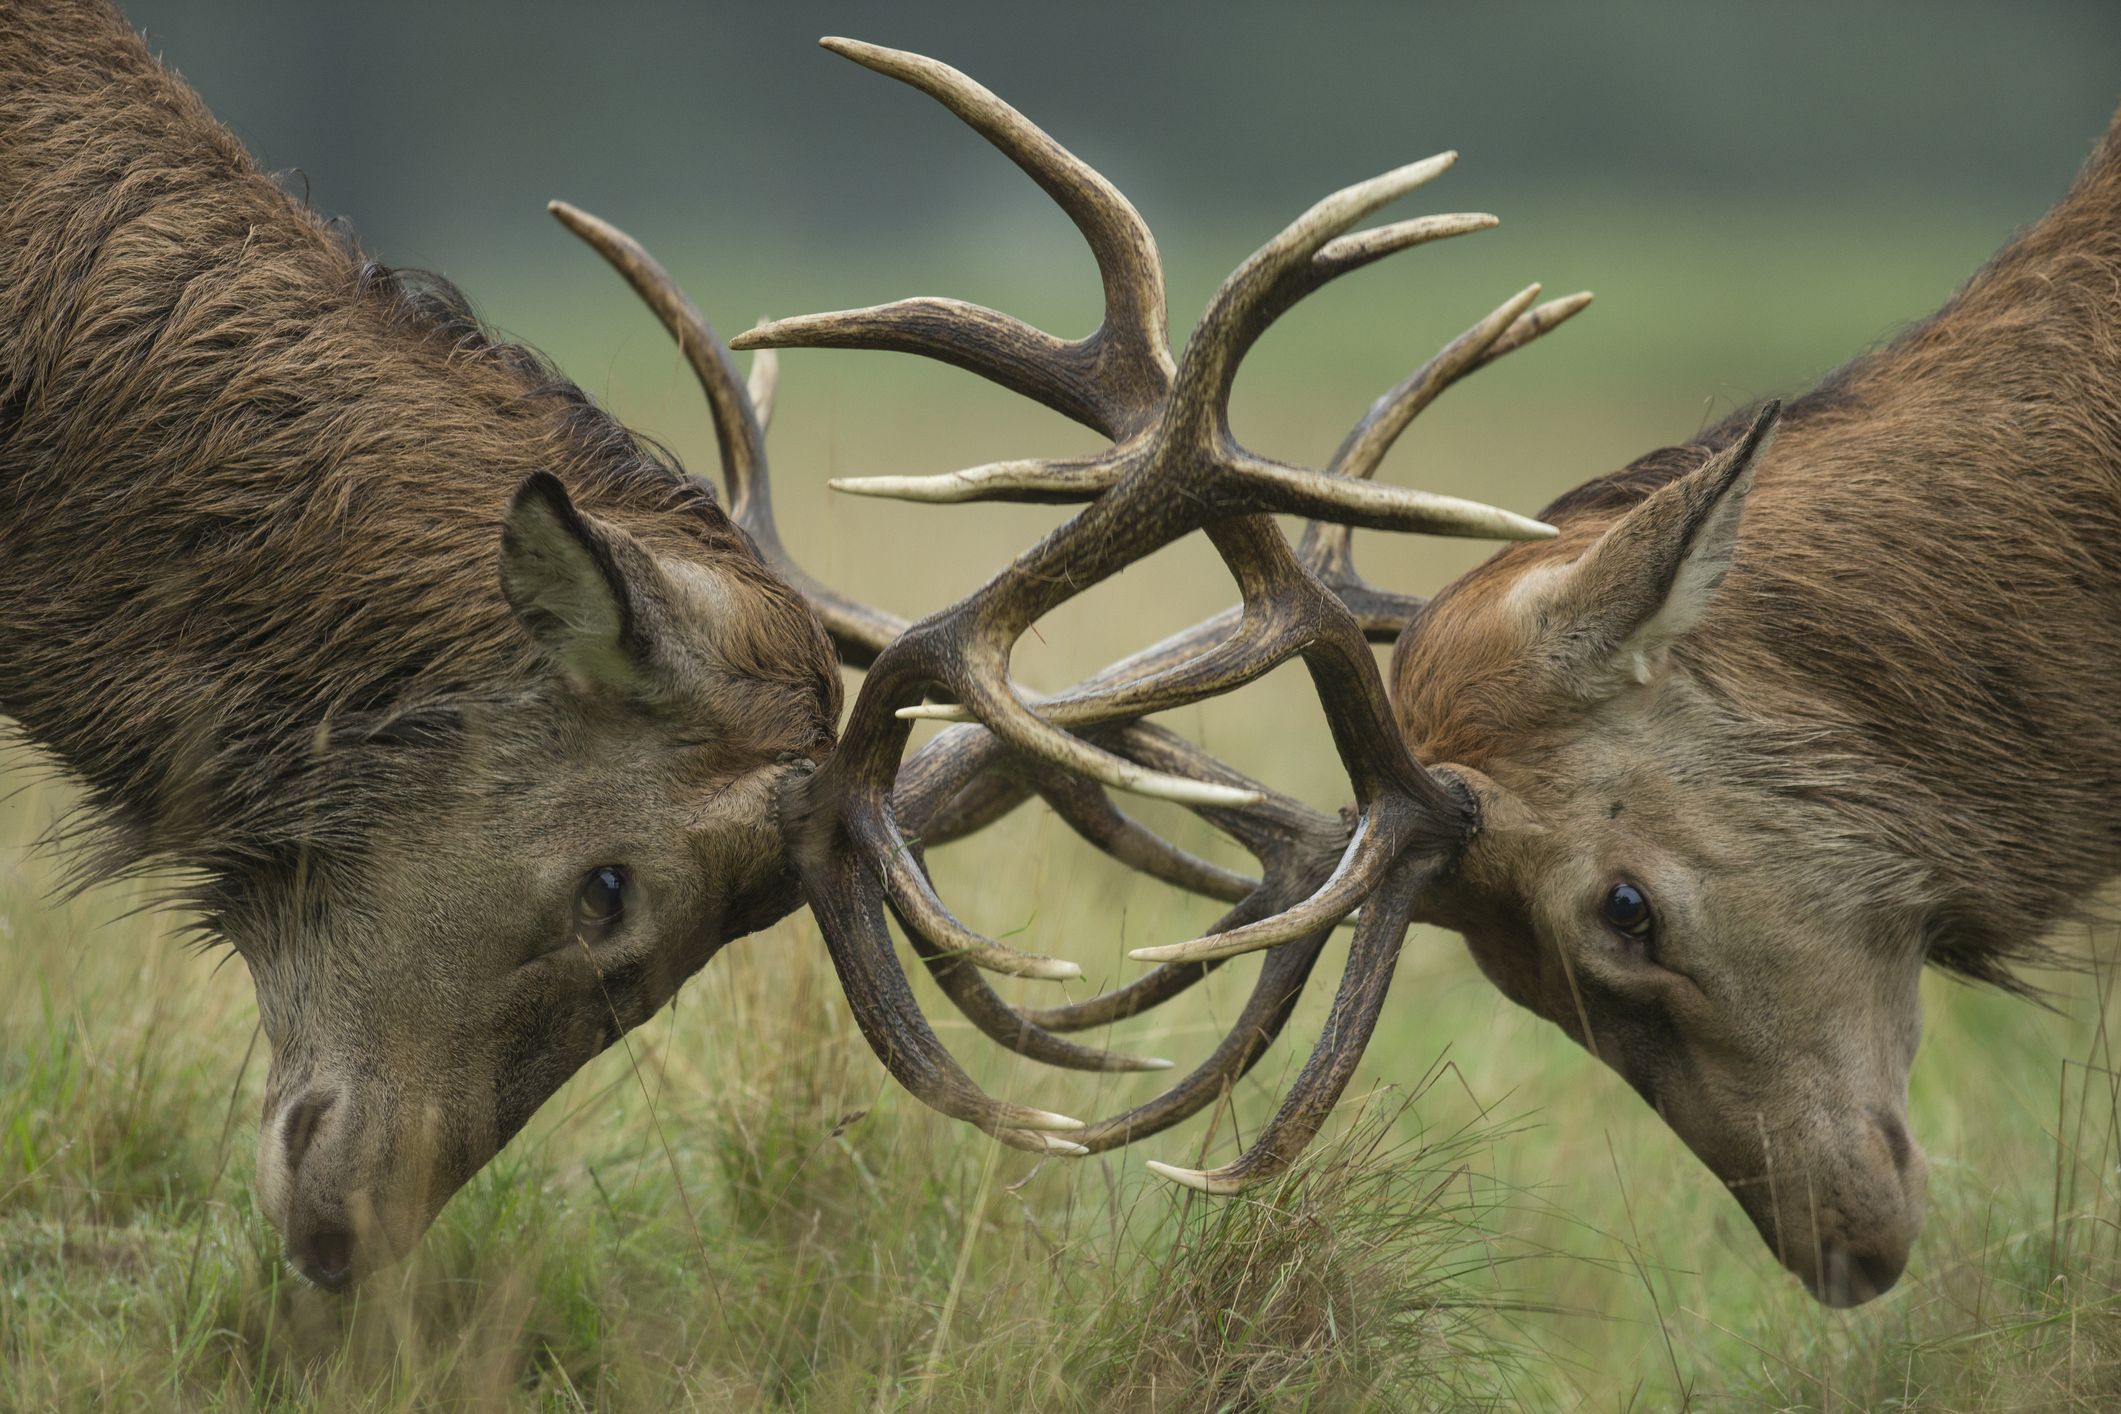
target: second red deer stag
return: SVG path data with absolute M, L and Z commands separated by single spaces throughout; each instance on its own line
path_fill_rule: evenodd
M 1008 1008 L 963 967 L 933 963 L 951 996 L 991 1034 L 1035 1056 L 1057 1030 L 1108 1023 L 1176 994 L 1225 957 L 1269 949 L 1254 997 L 1210 1062 L 1165 1097 L 1070 1137 L 1093 1148 L 1141 1137 L 1206 1104 L 1272 1040 L 1331 925 L 1361 907 L 1348 967 L 1321 1041 L 1278 1114 L 1234 1163 L 1208 1173 L 1155 1165 L 1175 1180 L 1223 1193 L 1280 1173 L 1318 1128 L 1369 1038 L 1410 919 L 1459 930 L 1490 979 L 1620 1072 L 1731 1190 L 1776 1255 L 1825 1302 L 1854 1305 L 1894 1284 L 1923 1220 L 1927 1167 L 1905 1119 L 1925 964 L 2001 986 L 2121 865 L 2121 126 L 2108 135 L 2069 194 L 1932 318 L 1780 410 L 1771 403 L 1570 492 L 1544 512 L 1558 535 L 1507 549 L 1426 604 L 1378 592 L 1353 575 L 1346 524 L 1395 524 L 1370 476 L 1395 436 L 1449 383 L 1578 308 L 1513 299 L 1379 401 L 1323 474 L 1266 463 L 1231 440 L 1224 405 L 1238 358 L 1271 318 L 1317 284 L 1386 249 L 1470 228 L 1482 218 L 1440 217 L 1340 235 L 1385 187 L 1355 188 L 1323 203 L 1224 286 L 1175 372 L 1163 352 L 1155 245 L 1122 197 L 984 89 L 930 60 L 827 42 L 936 96 L 1039 180 L 1083 230 L 1104 273 L 1108 320 L 1092 339 L 1067 345 L 993 313 L 937 299 L 782 321 L 741 336 L 738 346 L 884 347 L 942 358 L 1035 398 L 1112 438 L 1106 454 L 856 483 L 847 489 L 925 500 L 1090 500 L 1119 537 L 1146 480 L 1185 486 L 1245 591 L 1245 605 L 1036 708 L 1045 721 L 1220 780 L 1221 772 L 1138 719 L 1237 685 L 1300 653 L 1314 674 L 1360 797 L 1354 834 L 1280 799 L 1208 813 L 1268 864 L 1250 891 L 1068 786 L 995 768 L 978 805 L 993 814 L 1035 789 L 1091 839 L 1159 877 L 1239 903 L 1214 935 L 1134 953 L 1160 967 L 1104 998 L 1045 1012 Z M 1288 488 L 1291 507 L 1338 479 L 1337 527 L 1311 526 L 1296 557 L 1246 494 L 1261 484 Z M 1370 730 L 1381 694 L 1360 635 L 1396 642 L 1391 732 Z M 969 697 L 914 713 L 959 720 L 990 706 Z

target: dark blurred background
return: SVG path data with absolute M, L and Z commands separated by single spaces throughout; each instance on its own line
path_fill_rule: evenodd
M 322 208 L 350 213 L 384 253 L 448 267 L 546 238 L 538 205 L 556 193 L 733 250 L 795 241 L 829 256 L 951 235 L 964 221 L 1032 221 L 1038 205 L 967 154 L 915 100 L 811 47 L 819 34 L 838 33 L 938 55 L 980 78 L 1101 166 L 1179 243 L 1286 215 L 1329 185 L 1453 144 L 1470 158 L 1451 195 L 1470 205 L 1680 203 L 1741 210 L 1797 202 L 1819 214 L 1884 202 L 1955 206 L 2005 222 L 2028 218 L 2061 186 L 2121 95 L 2121 7 L 2103 0 L 2050 3 L 1705 4 L 1690 0 L 1452 6 L 1365 4 L 559 4 L 536 0 L 341 5 L 240 0 L 134 0 L 127 12 L 270 167 L 301 169 Z

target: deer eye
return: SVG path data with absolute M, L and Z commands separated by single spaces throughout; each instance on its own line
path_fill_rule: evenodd
M 592 938 L 612 931 L 623 919 L 627 880 L 623 870 L 612 864 L 591 869 L 581 880 L 574 903 L 574 919 L 579 933 Z
M 1635 885 L 1623 881 L 1612 886 L 1605 898 L 1601 915 L 1608 926 L 1629 937 L 1648 941 L 1654 930 L 1654 915 L 1646 895 Z

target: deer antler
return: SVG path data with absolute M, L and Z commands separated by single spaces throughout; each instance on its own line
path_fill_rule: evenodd
M 624 272 L 677 336 L 710 395 L 737 518 L 814 599 L 847 660 L 871 667 L 837 753 L 786 802 L 798 868 L 864 1032 L 894 1075 L 929 1103 L 1031 1149 L 1105 1148 L 1168 1126 L 1210 1102 L 1278 1033 L 1331 928 L 1363 904 L 1349 969 L 1318 1047 L 1272 1125 L 1234 1166 L 1188 1180 L 1217 1190 L 1278 1170 L 1308 1141 L 1339 1094 L 1375 1020 L 1419 884 L 1454 853 L 1470 825 L 1470 804 L 1411 760 L 1394 727 L 1367 640 L 1394 637 L 1421 602 L 1364 585 L 1348 556 L 1352 525 L 1526 539 L 1549 528 L 1493 507 L 1367 481 L 1394 437 L 1450 383 L 1570 317 L 1587 295 L 1533 307 L 1537 287 L 1515 296 L 1376 403 L 1324 472 L 1277 464 L 1239 447 L 1226 428 L 1227 395 L 1243 355 L 1278 315 L 1328 281 L 1400 249 L 1495 224 L 1479 215 L 1426 217 L 1347 236 L 1354 223 L 1445 170 L 1449 153 L 1328 196 L 1252 257 L 1219 289 L 1181 361 L 1167 349 L 1162 272 L 1151 233 L 1121 193 L 1006 104 L 954 69 L 923 57 L 830 38 L 824 46 L 931 94 L 989 140 L 1053 196 L 1087 238 L 1105 286 L 1106 318 L 1089 337 L 1067 342 L 992 310 L 936 298 L 770 323 L 738 337 L 732 347 L 883 347 L 944 359 L 1043 403 L 1113 439 L 1097 457 L 1002 463 L 945 476 L 834 482 L 842 490 L 926 500 L 1006 499 L 1092 503 L 960 604 L 906 628 L 821 589 L 787 562 L 766 509 L 759 421 L 707 325 L 639 246 L 592 218 L 555 208 Z M 1071 975 L 1069 965 L 1018 954 L 963 927 L 933 893 L 920 848 L 979 828 L 1035 792 L 1100 849 L 1160 878 L 1237 904 L 1208 937 L 1157 952 L 1174 959 L 1127 986 L 1076 1005 L 1029 1013 L 1010 1007 L 965 963 L 1028 975 Z M 970 1085 L 922 1021 L 890 952 L 888 906 L 953 1001 L 989 1035 L 1037 1059 L 1098 1069 L 1159 1065 L 1076 1046 L 1057 1034 L 1132 1015 L 1172 996 L 1236 951 L 1273 948 L 1237 1026 L 1205 1064 L 1149 1104 L 1057 1139 L 1040 1132 L 1070 1122 L 992 1101 Z M 1059 695 L 1026 703 L 1007 677 L 1011 647 L 1036 619 L 1141 557 L 1201 528 L 1237 579 L 1244 603 Z M 1295 656 L 1309 668 L 1358 798 L 1353 827 L 1270 792 L 1139 717 L 1235 689 Z M 1197 859 L 1117 812 L 1106 787 L 1175 799 L 1239 840 L 1262 864 L 1257 882 Z M 900 766 L 910 720 L 977 722 L 944 733 Z M 1275 512 L 1315 516 L 1298 556 L 1267 517 Z

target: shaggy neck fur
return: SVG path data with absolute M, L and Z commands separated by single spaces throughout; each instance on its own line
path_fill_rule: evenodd
M 631 532 L 657 556 L 710 564 L 740 587 L 746 608 L 718 648 L 732 672 L 804 689 L 825 738 L 837 713 L 838 678 L 814 619 L 702 489 L 531 354 L 488 337 L 449 288 L 419 285 L 366 262 L 342 235 L 271 182 L 185 85 L 159 66 L 116 11 L 97 3 L 0 2 L 0 709 L 87 786 L 98 873 L 156 859 L 224 875 L 279 856 L 342 814 L 362 758 L 321 749 L 344 739 L 418 741 L 450 730 L 453 704 L 536 691 L 540 664 L 500 596 L 495 564 L 501 520 L 513 488 L 539 468 L 560 476 L 581 508 Z

